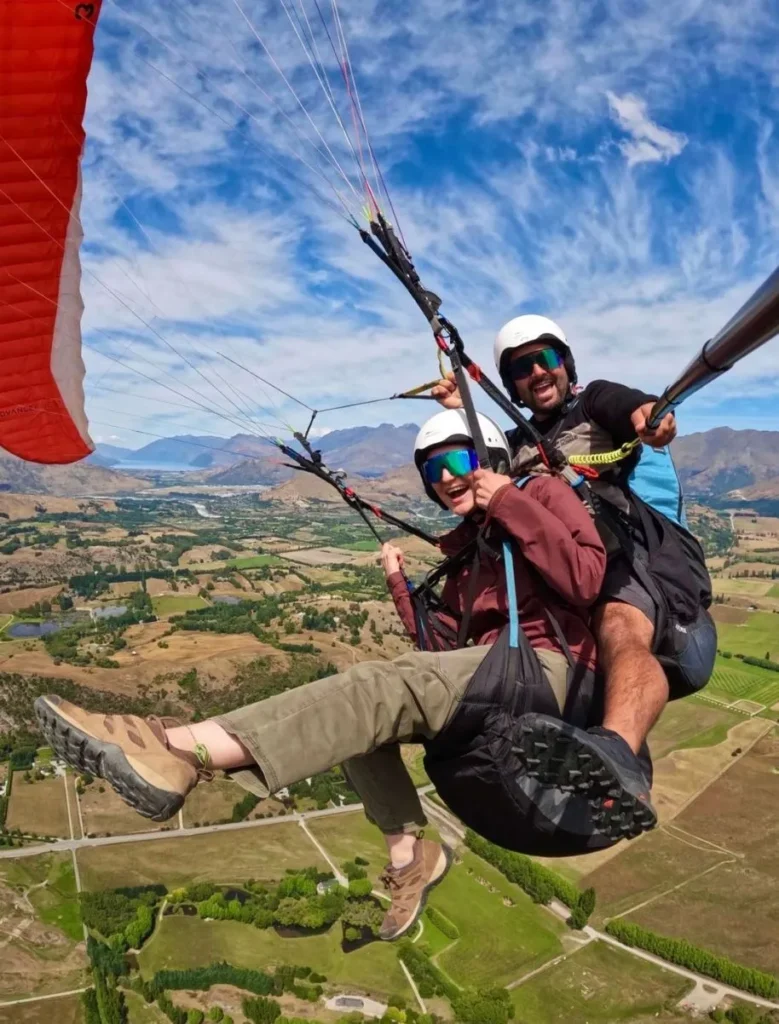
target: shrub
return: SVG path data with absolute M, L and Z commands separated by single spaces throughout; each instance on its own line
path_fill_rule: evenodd
M 433 925 L 447 937 L 453 940 L 457 939 L 461 936 L 456 925 L 452 922 L 443 914 L 435 908 L 431 906 L 427 906 L 426 911 L 426 915 L 430 920 Z

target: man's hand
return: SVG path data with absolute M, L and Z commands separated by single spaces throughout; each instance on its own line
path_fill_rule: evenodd
M 671 443 L 676 436 L 677 428 L 674 413 L 668 413 L 660 422 L 654 430 L 648 427 L 648 422 L 654 403 L 650 402 L 641 406 L 632 413 L 631 420 L 637 435 L 642 442 L 654 448 L 661 448 Z
M 390 542 L 386 542 L 382 545 L 381 552 L 381 557 L 382 565 L 386 579 L 395 573 L 402 572 L 404 567 L 404 552 L 398 547 Z
M 436 385 L 431 389 L 431 396 L 437 400 L 445 409 L 459 409 L 463 407 L 463 403 L 452 371 L 448 371 L 445 377 Z
M 479 469 L 473 472 L 473 478 L 476 484 L 474 497 L 476 505 L 481 509 L 486 510 L 495 494 L 504 487 L 511 485 L 512 481 L 510 477 L 484 469 Z

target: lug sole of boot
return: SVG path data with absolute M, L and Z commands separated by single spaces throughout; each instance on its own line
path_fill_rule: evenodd
M 398 940 L 406 935 L 419 920 L 425 909 L 429 895 L 436 886 L 440 884 L 447 875 L 453 861 L 453 854 L 449 847 L 441 845 L 445 859 L 445 867 L 439 876 L 429 883 L 423 890 L 421 898 L 414 914 L 402 929 L 388 936 L 380 936 L 381 940 L 389 942 Z
M 48 743 L 59 757 L 73 768 L 106 780 L 125 802 L 139 814 L 154 821 L 165 821 L 174 816 L 183 805 L 184 797 L 179 794 L 157 788 L 148 783 L 135 771 L 118 745 L 102 741 L 81 730 L 59 714 L 56 705 L 52 704 L 44 697 L 39 697 L 35 702 L 35 711 L 42 731 Z
M 632 839 L 656 826 L 657 817 L 652 805 L 624 788 L 605 760 L 601 758 L 597 750 L 583 746 L 564 723 L 544 722 L 522 728 L 515 744 L 515 751 L 523 762 L 528 775 L 545 786 L 553 787 L 585 797 L 590 805 L 593 822 L 598 829 L 611 840 Z

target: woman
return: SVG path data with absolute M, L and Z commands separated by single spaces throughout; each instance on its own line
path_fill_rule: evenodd
M 361 796 L 366 814 L 385 834 L 390 862 L 384 877 L 393 901 L 381 929 L 381 938 L 394 939 L 408 931 L 420 912 L 426 892 L 444 876 L 448 862 L 446 850 L 419 835 L 426 822 L 419 798 L 400 757 L 399 742 L 433 742 L 455 718 L 462 696 L 510 618 L 503 562 L 484 557 L 464 565 L 448 579 L 442 595 L 449 609 L 438 616 L 432 633 L 448 637 L 460 630 L 460 647 L 451 650 L 413 651 L 391 661 L 359 663 L 339 675 L 316 681 L 208 721 L 181 726 L 153 718 L 93 714 L 50 694 L 35 701 L 43 732 L 59 756 L 78 769 L 105 778 L 133 808 L 154 820 L 166 820 L 178 811 L 190 791 L 213 770 L 233 771 L 238 781 L 263 795 L 342 763 L 352 785 Z M 562 708 L 569 665 L 544 603 L 553 591 L 561 597 L 556 621 L 576 660 L 593 670 L 595 650 L 583 609 L 597 597 L 605 566 L 605 552 L 587 512 L 566 485 L 551 477 L 535 477 L 520 490 L 505 473 L 510 451 L 503 432 L 485 417 L 479 416 L 493 469 L 480 469 L 464 412 L 453 410 L 437 414 L 420 429 L 414 457 L 429 497 L 465 521 L 440 541 L 444 554 L 458 552 L 481 532 L 492 528 L 505 534 L 515 546 L 519 621 Z M 399 548 L 385 544 L 382 557 L 392 597 L 412 637 L 417 630 Z

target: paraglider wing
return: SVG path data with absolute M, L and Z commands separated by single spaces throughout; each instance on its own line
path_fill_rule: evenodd
M 67 3 L 62 0 L 28 0 L 0 5 L 0 445 L 16 456 L 39 463 L 69 463 L 83 458 L 93 450 L 84 409 L 80 279 L 80 159 L 84 141 L 83 118 L 86 100 L 86 81 L 92 59 L 94 33 L 101 2 Z

